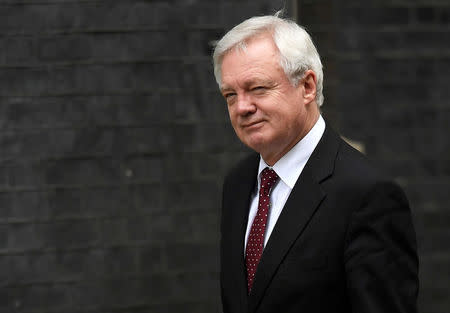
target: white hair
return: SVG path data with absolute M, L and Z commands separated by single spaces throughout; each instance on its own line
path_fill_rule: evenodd
M 252 17 L 237 25 L 223 36 L 216 44 L 213 55 L 214 67 L 214 76 L 220 88 L 221 84 L 221 66 L 224 55 L 234 48 L 245 50 L 246 42 L 250 39 L 258 35 L 265 33 L 270 33 L 280 53 L 280 65 L 292 84 L 296 86 L 307 70 L 311 70 L 315 73 L 317 78 L 316 95 L 316 101 L 319 107 L 323 102 L 323 73 L 321 60 L 316 48 L 309 34 L 300 26 L 291 20 L 280 18 L 277 13 L 273 16 Z

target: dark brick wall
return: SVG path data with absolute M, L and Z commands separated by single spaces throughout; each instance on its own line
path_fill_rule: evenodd
M 218 280 L 218 211 L 222 178 L 227 168 L 247 150 L 236 139 L 229 124 L 225 105 L 218 93 L 212 73 L 210 41 L 217 39 L 233 25 L 252 15 L 274 13 L 284 1 L 226 1 L 42 0 L 1 1 L 0 15 L 0 313 L 79 313 L 220 312 Z M 450 267 L 450 216 L 447 209 L 450 166 L 450 153 L 447 139 L 449 116 L 449 1 L 382 1 L 366 2 L 336 1 L 299 1 L 299 18 L 313 34 L 326 64 L 326 90 L 325 115 L 347 136 L 365 144 L 367 154 L 388 169 L 404 186 L 412 203 L 419 239 L 422 266 L 421 313 L 448 313 L 450 309 L 448 294 Z
M 166 1 L 23 0 L 0 2 L 0 313 L 68 313 L 219 312 L 218 257 L 218 216 L 222 178 L 225 171 L 244 150 L 228 124 L 226 108 L 219 94 L 212 74 L 210 41 L 217 39 L 233 24 L 255 14 L 272 13 L 279 4 L 269 0 L 249 3 L 238 1 Z
M 434 1 L 423 0 L 409 1 L 386 0 L 372 1 L 328 0 L 318 1 L 299 0 L 297 17 L 312 33 L 324 60 L 325 70 L 325 97 L 324 112 L 335 126 L 346 136 L 363 144 L 368 156 L 390 172 L 406 190 L 412 206 L 419 244 L 421 286 L 419 300 L 419 310 L 423 313 L 450 313 L 450 213 L 449 209 L 450 171 L 450 142 L 448 138 L 450 127 L 450 0 Z

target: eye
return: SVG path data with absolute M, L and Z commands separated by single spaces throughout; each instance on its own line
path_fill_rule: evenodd
M 236 93 L 228 92 L 230 93 L 226 93 L 222 96 L 224 96 L 224 98 L 228 98 L 234 96 L 235 94 Z
M 235 101 L 236 97 L 236 93 L 234 92 L 226 92 L 228 93 L 224 93 L 223 96 L 225 99 L 227 104 L 230 105 Z
M 259 93 L 263 93 L 265 92 L 267 88 L 264 86 L 258 86 L 254 87 L 250 90 L 253 92 L 259 94 Z

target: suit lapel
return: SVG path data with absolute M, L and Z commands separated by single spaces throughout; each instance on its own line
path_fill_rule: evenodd
M 307 163 L 292 191 L 281 213 L 265 248 L 257 270 L 252 292 L 249 297 L 249 312 L 254 312 L 261 301 L 267 288 L 276 272 L 278 267 L 289 250 L 296 240 L 302 233 L 304 229 L 318 208 L 321 202 L 326 196 L 320 185 L 321 182 L 332 174 L 334 162 L 339 145 L 339 138 L 328 126 L 323 136 Z

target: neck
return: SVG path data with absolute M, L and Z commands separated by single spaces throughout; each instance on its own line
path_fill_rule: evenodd
M 273 166 L 277 162 L 288 152 L 301 140 L 307 135 L 314 126 L 318 120 L 320 115 L 320 113 L 318 110 L 313 114 L 306 120 L 303 128 L 299 132 L 297 137 L 291 142 L 285 146 L 283 150 L 273 153 L 264 153 L 260 152 L 261 156 L 268 166 Z

